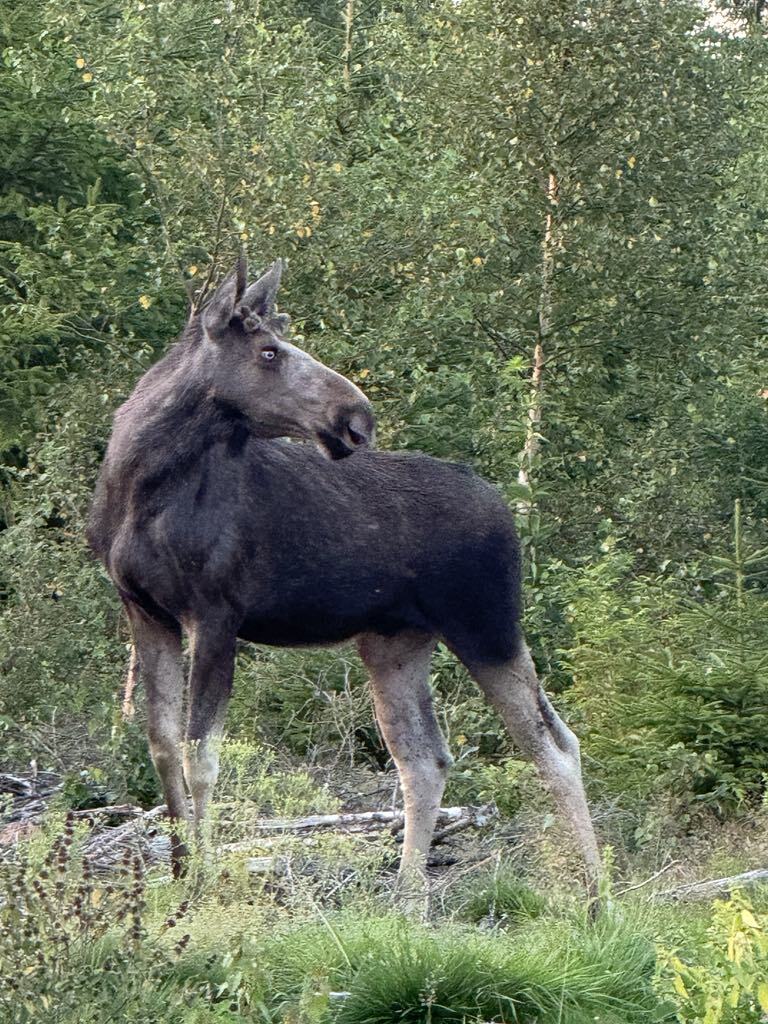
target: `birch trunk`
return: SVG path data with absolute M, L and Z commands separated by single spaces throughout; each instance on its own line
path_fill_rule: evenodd
M 541 282 L 538 313 L 538 330 L 533 352 L 531 382 L 526 419 L 526 433 L 524 446 L 520 453 L 518 483 L 530 490 L 534 481 L 536 465 L 541 445 L 541 433 L 545 359 L 552 330 L 554 297 L 553 292 L 556 249 L 559 243 L 556 216 L 559 203 L 559 184 L 555 171 L 550 171 L 546 186 L 547 208 L 542 241 Z M 522 515 L 529 516 L 532 510 L 531 498 L 518 502 L 518 510 Z
M 343 71 L 343 77 L 345 88 L 348 92 L 351 86 L 351 71 L 352 49 L 353 30 L 355 13 L 355 0 L 346 0 L 344 14 L 344 45 L 342 53 Z

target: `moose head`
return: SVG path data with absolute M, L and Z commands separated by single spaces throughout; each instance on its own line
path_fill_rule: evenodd
M 290 319 L 275 310 L 283 263 L 277 259 L 259 279 L 248 286 L 245 260 L 241 257 L 234 271 L 223 281 L 204 308 L 194 315 L 199 341 L 195 348 L 195 376 L 205 379 L 210 397 L 247 415 L 254 434 L 265 438 L 290 437 L 315 441 L 332 459 L 342 458 L 373 441 L 374 419 L 371 406 L 359 388 L 284 338 Z

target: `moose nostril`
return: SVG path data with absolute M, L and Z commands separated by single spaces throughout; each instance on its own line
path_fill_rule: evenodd
M 367 410 L 363 411 L 356 411 L 349 416 L 346 424 L 346 428 L 349 439 L 355 447 L 359 447 L 369 442 L 373 433 L 373 420 L 371 414 Z

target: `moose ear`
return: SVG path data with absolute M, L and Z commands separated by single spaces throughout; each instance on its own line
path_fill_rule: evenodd
M 280 282 L 283 266 L 282 260 L 277 259 L 269 268 L 255 283 L 249 286 L 242 298 L 243 304 L 259 316 L 268 317 L 274 313 L 276 298 Z
M 245 289 L 247 271 L 245 258 L 241 255 L 234 270 L 228 275 L 215 291 L 212 297 L 205 307 L 203 313 L 203 321 L 206 329 L 210 332 L 220 331 L 227 326 L 233 314 L 236 305 L 240 300 Z

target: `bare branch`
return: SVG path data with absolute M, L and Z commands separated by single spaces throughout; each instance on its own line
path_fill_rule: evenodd
M 642 888 L 651 883 L 680 862 L 676 860 L 673 860 L 647 879 L 642 882 L 632 885 L 620 890 L 613 895 L 617 898 Z

